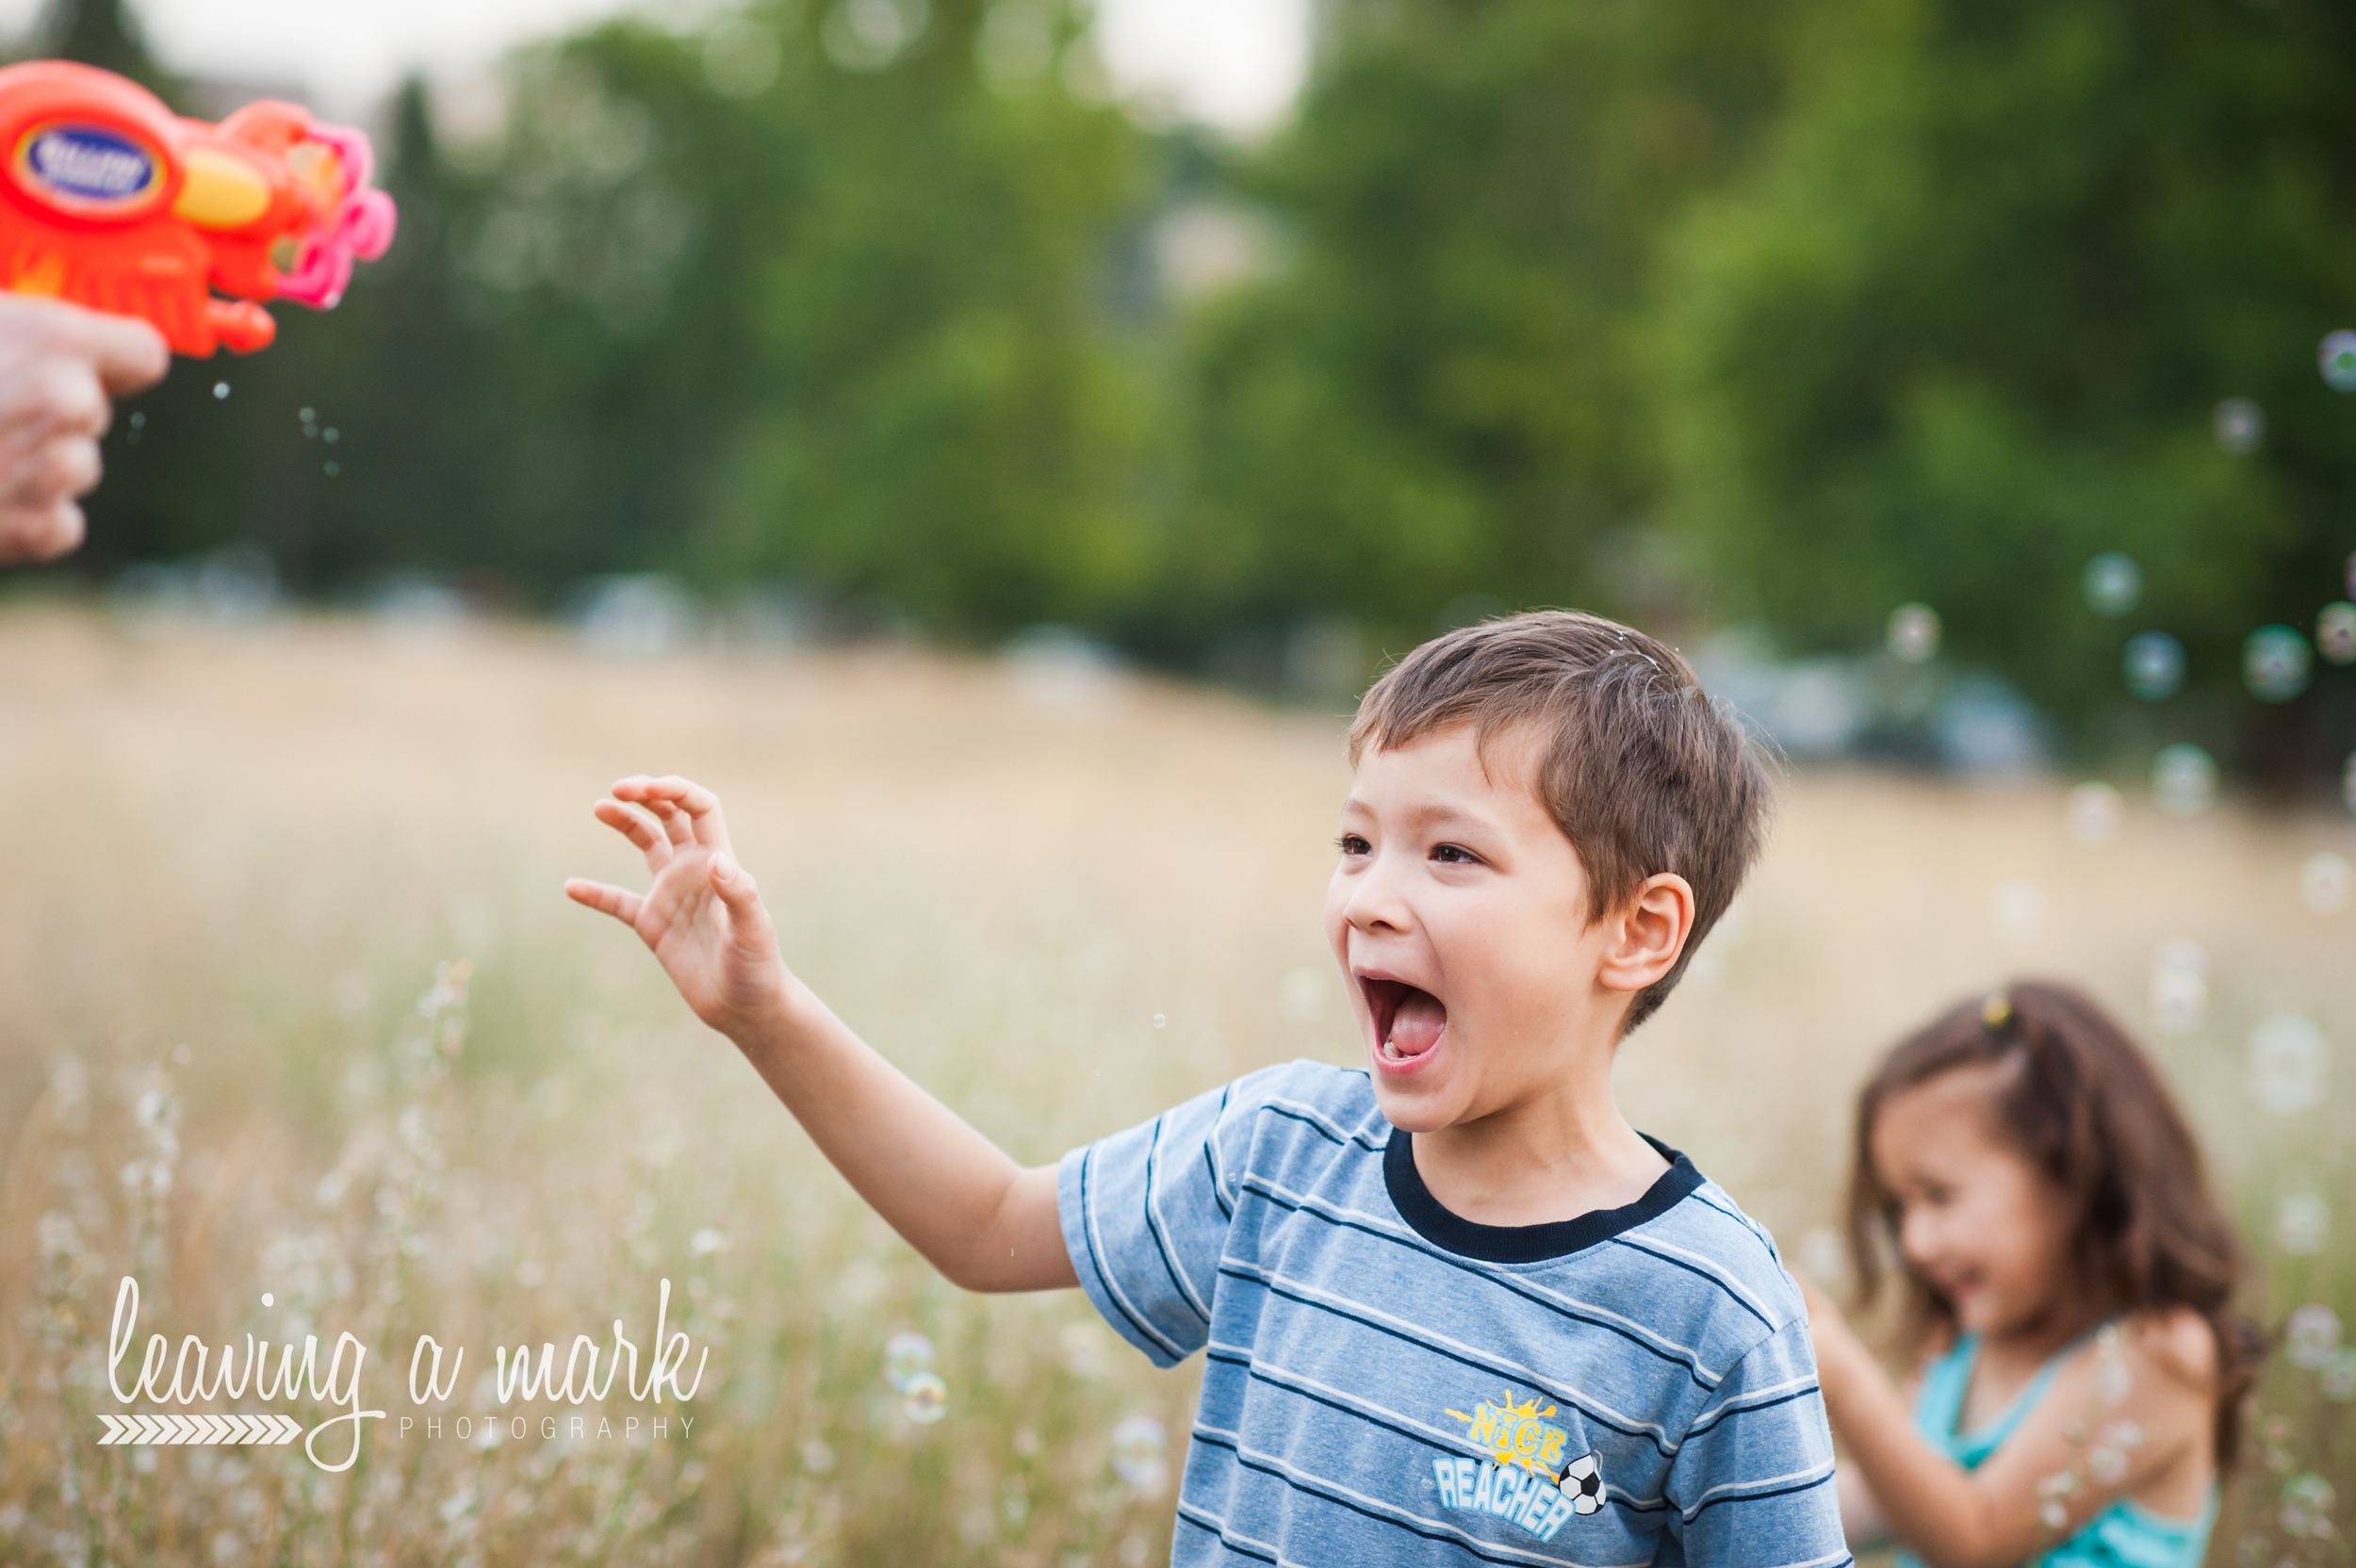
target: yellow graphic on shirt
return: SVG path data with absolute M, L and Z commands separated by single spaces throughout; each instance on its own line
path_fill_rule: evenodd
M 1471 1424 L 1465 1441 L 1490 1453 L 1500 1466 L 1516 1465 L 1555 1482 L 1566 1449 L 1568 1435 L 1564 1429 L 1546 1424 L 1544 1418 L 1557 1413 L 1553 1404 L 1541 1410 L 1535 1397 L 1517 1403 L 1509 1388 L 1498 1403 L 1480 1402 L 1471 1415 L 1450 1410 L 1445 1413 L 1452 1418 Z

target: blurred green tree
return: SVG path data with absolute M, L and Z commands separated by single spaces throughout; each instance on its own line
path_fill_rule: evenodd
M 499 379 L 520 413 L 501 485 L 501 549 L 541 580 L 646 564 L 684 570 L 711 586 L 781 577 L 837 599 L 880 601 L 941 635 L 991 635 L 1040 617 L 1089 618 L 1142 577 L 1150 544 L 1122 496 L 1139 395 L 1099 295 L 1107 244 L 1137 203 L 1145 139 L 1114 110 L 1075 100 L 1055 66 L 1081 44 L 1079 21 L 1062 7 L 859 0 L 821 11 L 759 5 L 695 39 L 614 24 L 536 55 L 518 69 L 506 139 L 456 238 L 463 268 L 499 338 Z
M 1663 511 L 1720 617 L 1757 618 L 1809 648 L 1870 646 L 1893 606 L 1922 599 L 1944 616 L 1948 648 L 1964 662 L 1998 670 L 2040 705 L 2094 737 L 2178 731 L 2265 749 L 2279 772 L 2301 710 L 2260 712 L 2238 694 L 2241 638 L 2267 621 L 2311 629 L 2353 544 L 2346 498 L 2356 480 L 2356 407 L 2318 378 L 2315 345 L 2327 330 L 2356 323 L 2356 148 L 2343 132 L 2356 39 L 2344 9 L 2298 4 L 2219 6 L 2201 0 L 2052 0 L 2042 5 L 1864 0 L 1822 8 L 1799 36 L 1791 106 L 1753 167 L 1683 216 L 1660 277 L 1648 350 L 1668 473 Z M 2174 708 L 2134 725 L 2119 671 L 2125 638 L 2149 627 L 2169 630 L 2190 648 L 2194 687 Z M 2143 602 L 2125 618 L 2100 617 L 2081 598 L 2085 563 L 2104 550 L 2125 551 L 2143 566 Z M 2266 426 L 2254 451 L 2225 450 L 2215 412 L 2229 398 L 2254 399 Z
M 1661 615 L 1673 606 L 1646 525 L 1659 481 L 1635 324 L 1650 293 L 1660 234 L 1693 195 L 1721 182 L 1777 105 L 1783 3 L 1729 8 L 1675 0 L 1605 0 L 1586 5 L 1399 0 L 1333 7 L 1317 72 L 1291 128 L 1241 179 L 1283 225 L 1284 265 L 1205 313 L 1193 350 L 1191 500 L 1175 563 L 1187 587 L 1168 602 L 1193 636 L 1234 619 L 1278 622 L 1318 612 L 1361 615 L 1393 642 L 1420 640 L 1446 608 L 1563 601 Z
M 178 85 L 155 58 L 145 41 L 144 30 L 126 0 L 47 0 L 32 32 L 33 52 L 40 57 L 71 59 L 109 70 L 141 84 L 170 102 L 177 102 Z

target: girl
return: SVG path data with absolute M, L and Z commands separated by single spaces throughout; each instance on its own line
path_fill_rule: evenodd
M 2207 1187 L 2195 1140 L 2154 1070 L 2120 1027 L 2080 991 L 2034 982 L 1953 1010 L 1895 1048 L 1858 1100 L 1849 1233 L 1864 1301 L 1872 1301 L 1893 1247 L 1904 1294 L 1903 1348 L 1917 1371 L 1901 1392 L 1829 1302 L 1810 1293 L 1811 1328 L 1828 1416 L 1865 1487 L 1842 1468 L 1844 1517 L 1854 1543 L 1887 1530 L 1934 1568 L 2010 1568 L 2032 1559 L 2052 1568 L 2199 1568 L 2216 1512 L 2218 1472 L 2233 1460 L 2242 1399 L 2259 1357 L 2256 1335 L 2229 1307 L 2243 1266 L 2238 1239 Z

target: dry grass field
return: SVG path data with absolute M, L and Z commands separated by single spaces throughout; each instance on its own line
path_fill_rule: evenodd
M 1346 775 L 1339 723 L 1152 682 L 892 650 L 602 661 L 546 629 L 392 636 L 361 622 L 290 621 L 234 632 L 122 627 L 82 610 L 20 606 L 0 615 L 0 1560 L 31 1563 L 1137 1563 L 1164 1560 L 1194 1373 L 1153 1373 L 1077 1298 L 964 1298 L 863 1211 L 725 1041 L 695 1025 L 629 935 L 562 898 L 566 874 L 633 879 L 632 857 L 587 810 L 607 782 L 630 771 L 681 771 L 714 786 L 781 922 L 788 958 L 885 1054 L 1033 1163 L 1268 1061 L 1357 1054 L 1317 916 Z M 2315 1300 L 2356 1322 L 2356 1086 L 2341 1071 L 2317 1105 L 2276 1113 L 2252 1095 L 2251 1031 L 2286 1013 L 2356 1041 L 2356 910 L 2307 907 L 2300 867 L 2321 850 L 2356 859 L 2356 818 L 2262 819 L 2231 803 L 2195 821 L 2163 819 L 2132 791 L 2116 842 L 2073 841 L 2059 780 L 1987 788 L 1835 771 L 1792 778 L 1769 858 L 1677 998 L 1625 1047 L 1619 1079 L 1632 1120 L 1690 1152 L 1812 1268 L 1825 1268 L 1853 1089 L 1877 1051 L 1933 1008 L 2021 972 L 2076 977 L 2150 1035 L 2199 1121 L 2268 1275 L 2251 1304 L 2272 1322 Z M 358 1339 L 372 1422 L 352 1469 L 328 1474 L 292 1446 L 101 1447 L 117 1282 L 136 1270 L 144 1336 Z M 2310 1477 L 2356 1494 L 2356 1453 L 2333 1365 L 2277 1364 L 2214 1562 L 2345 1561 Z M 646 1350 L 665 1278 L 670 1326 L 711 1358 L 692 1402 L 602 1401 L 616 1435 L 557 1433 L 498 1401 L 493 1347 L 627 1333 Z M 2158 1027 L 2154 954 L 2187 938 L 2206 956 L 2206 1006 L 2190 1028 Z M 928 1335 L 947 1398 L 929 1424 L 884 1381 L 883 1345 L 903 1331 Z M 423 1332 L 468 1352 L 438 1435 L 406 1394 L 410 1345 Z M 1112 1433 L 1138 1416 L 1171 1433 L 1166 1463 Z

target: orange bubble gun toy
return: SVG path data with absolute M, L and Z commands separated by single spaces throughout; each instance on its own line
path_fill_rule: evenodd
M 276 322 L 257 302 L 285 298 L 325 310 L 339 301 L 356 259 L 374 260 L 389 247 L 397 220 L 391 198 L 370 186 L 372 152 L 363 132 L 317 122 L 301 106 L 269 100 L 247 105 L 217 125 L 175 116 L 155 95 L 113 73 L 72 62 L 46 60 L 0 67 L 0 287 L 145 318 L 183 355 L 210 356 L 219 345 L 252 353 L 273 339 Z

